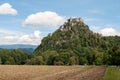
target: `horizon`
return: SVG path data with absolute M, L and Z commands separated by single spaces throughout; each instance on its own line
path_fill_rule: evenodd
M 27 45 L 34 46 L 38 46 L 40 45 L 28 44 L 24 44 L 20 43 L 22 44 L 6 44 L 0 45 L 1 46 L 7 46 L 18 45 L 24 45 L 29 46 Z
M 63 1 L 55 1 L 57 0 L 49 1 L 45 1 L 39 0 L 35 1 L 31 0 L 15 1 L 11 0 L 1 0 L 0 3 L 0 45 L 9 45 L 20 44 L 39 45 L 41 42 L 42 38 L 46 36 L 50 33 L 52 33 L 60 27 L 65 21 L 71 17 L 78 16 L 76 17 L 81 17 L 84 21 L 89 27 L 93 32 L 97 32 L 103 35 L 104 36 L 113 36 L 117 35 L 120 36 L 120 27 L 119 29 L 120 23 L 119 24 L 120 18 L 120 13 L 119 8 L 120 10 L 120 4 L 119 6 L 120 1 L 119 0 L 113 1 L 114 0 L 108 1 L 110 0 L 103 1 L 105 0 L 100 1 L 98 0 L 94 0 L 90 1 L 88 0 L 80 1 L 82 0 L 71 1 L 67 0 Z

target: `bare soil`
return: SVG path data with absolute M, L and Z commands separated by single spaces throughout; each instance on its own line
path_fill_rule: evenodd
M 0 80 L 101 80 L 103 79 L 106 68 L 107 67 L 101 66 L 33 66 L 23 65 L 25 66 L 17 65 L 0 65 Z

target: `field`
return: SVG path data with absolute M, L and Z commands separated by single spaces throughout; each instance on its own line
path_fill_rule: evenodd
M 108 67 L 106 71 L 104 80 L 120 80 L 120 70 L 116 67 L 112 66 L 114 67 Z
M 106 67 L 102 66 L 32 66 L 22 65 L 24 66 L 18 65 L 0 65 L 0 80 L 101 80 L 103 79 Z

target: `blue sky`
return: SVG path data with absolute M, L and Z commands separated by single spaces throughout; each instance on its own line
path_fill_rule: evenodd
M 41 41 L 42 38 L 48 34 L 53 32 L 57 29 L 58 29 L 61 24 L 67 19 L 71 17 L 79 17 L 83 18 L 85 23 L 91 27 L 89 28 L 95 32 L 98 32 L 104 35 L 105 36 L 114 35 L 112 36 L 116 35 L 120 36 L 120 4 L 120 0 L 23 0 L 19 1 L 15 0 L 0 0 L 0 45 L 9 44 L 30 44 L 39 45 Z

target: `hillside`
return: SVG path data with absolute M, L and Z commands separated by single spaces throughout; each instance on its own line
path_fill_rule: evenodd
M 75 47 L 85 47 L 87 46 L 94 47 L 98 46 L 99 48 L 100 44 L 99 44 L 101 40 L 102 43 L 101 38 L 102 38 L 101 35 L 100 35 L 96 33 L 94 33 L 91 31 L 90 30 L 88 26 L 89 25 L 87 25 L 83 22 L 81 18 L 72 18 L 74 19 L 70 18 L 72 19 L 68 19 L 67 23 L 66 21 L 61 27 L 60 25 L 60 28 L 53 33 L 49 34 L 48 36 L 43 39 L 41 44 L 35 51 L 36 54 L 40 54 L 40 53 L 45 51 L 49 49 L 52 50 L 57 50 L 58 52 L 62 49 L 75 49 Z
M 117 37 L 104 37 L 100 34 L 92 32 L 89 28 L 88 25 L 85 24 L 81 18 L 71 18 L 61 26 L 60 27 L 60 28 L 53 33 L 51 33 L 46 37 L 43 39 L 40 45 L 41 46 L 38 46 L 34 53 L 36 54 L 40 54 L 45 51 L 48 50 L 54 50 L 58 52 L 61 52 L 61 50 L 69 49 L 73 50 L 80 47 L 86 47 L 106 49 L 108 45 L 108 47 L 109 47 L 113 46 L 117 44 L 120 44 L 120 37 L 116 36 Z
M 112 47 L 119 47 L 115 50 L 118 50 L 120 45 L 120 37 L 118 36 L 111 36 L 107 37 L 100 35 L 102 34 L 95 33 L 89 29 L 89 26 L 85 24 L 83 20 L 80 18 L 70 18 L 62 25 L 61 25 L 59 29 L 57 29 L 54 33 L 50 33 L 47 37 L 44 37 L 40 45 L 37 47 L 33 53 L 36 56 L 42 56 L 42 60 L 44 61 L 45 59 L 45 64 L 67 64 L 65 65 L 74 64 L 100 64 L 111 64 L 113 63 L 109 62 L 109 57 L 111 54 L 109 56 L 110 51 L 114 48 Z M 52 55 L 52 59 L 51 57 Z M 71 60 L 73 61 L 70 61 Z

